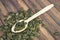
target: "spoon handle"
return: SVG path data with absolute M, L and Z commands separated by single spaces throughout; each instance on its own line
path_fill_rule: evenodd
M 52 4 L 49 5 L 38 12 L 26 20 L 25 21 L 25 22 L 29 22 L 40 15 L 46 12 L 52 8 L 53 7 L 55 6 Z

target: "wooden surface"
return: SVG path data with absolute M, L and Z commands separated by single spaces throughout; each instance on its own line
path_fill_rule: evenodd
M 4 16 L 6 16 L 8 12 L 18 12 L 16 11 L 20 10 L 20 9 L 22 6 L 25 11 L 29 9 L 31 9 L 33 12 L 37 10 L 40 10 L 46 6 L 53 3 L 55 6 L 56 7 L 54 7 L 50 10 L 44 14 L 39 17 L 41 18 L 43 23 L 46 25 L 46 30 L 51 34 L 49 35 L 53 35 L 51 36 L 56 40 L 60 40 L 60 4 L 60 0 L 0 0 L 0 25 L 4 24 Z M 48 40 L 45 35 L 41 32 L 40 34 L 42 34 L 37 38 L 40 40 Z M 56 36 L 53 34 L 57 31 L 59 34 L 58 36 Z M 48 35 L 48 37 L 49 37 L 49 36 Z

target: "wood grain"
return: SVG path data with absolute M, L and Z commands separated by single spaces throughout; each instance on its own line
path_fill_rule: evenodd
M 21 7 L 26 11 L 30 8 L 27 7 L 27 5 L 25 5 L 25 3 L 21 0 L 17 0 Z
M 3 15 L 7 15 L 8 12 L 0 0 L 0 11 L 1 11 Z
M 42 21 L 46 26 L 46 30 L 50 33 L 53 38 L 55 38 L 55 40 L 60 40 L 60 35 L 59 36 L 58 34 L 58 36 L 55 36 L 53 33 L 57 31 L 59 32 L 59 34 L 60 34 L 60 4 L 60 0 L 0 0 L 0 11 L 1 9 L 0 13 L 1 17 L 0 15 L 0 24 L 1 26 L 4 22 L 4 15 L 8 13 L 9 12 L 18 12 L 16 11 L 20 10 L 21 6 L 24 10 L 28 11 L 26 10 L 31 9 L 34 13 L 36 10 L 40 10 L 48 5 L 53 3 L 55 6 L 50 10 L 44 14 L 39 17 L 43 20 Z M 41 34 L 38 38 L 38 40 L 48 40 L 48 39 L 41 31 L 40 35 Z M 46 33 L 46 35 L 47 35 L 47 34 Z

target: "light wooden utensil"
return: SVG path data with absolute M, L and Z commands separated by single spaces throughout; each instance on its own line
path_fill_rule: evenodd
M 20 20 L 13 25 L 11 29 L 12 32 L 17 33 L 24 31 L 28 26 L 28 23 L 32 20 L 39 16 L 39 15 L 43 14 L 49 10 L 53 7 L 54 7 L 54 4 L 51 4 L 49 5 L 38 12 L 29 18 L 25 20 Z M 17 31 L 14 31 L 15 27 L 18 22 L 22 22 L 22 21 L 26 22 L 25 27 L 21 30 Z

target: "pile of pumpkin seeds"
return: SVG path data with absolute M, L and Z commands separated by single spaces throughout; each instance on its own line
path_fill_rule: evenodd
M 25 10 L 21 9 L 17 12 L 19 13 L 15 13 L 11 12 L 7 15 L 9 16 L 4 17 L 7 18 L 5 20 L 5 24 L 0 27 L 2 30 L 4 34 L 2 34 L 4 35 L 0 37 L 0 40 L 33 40 L 34 37 L 38 37 L 40 35 L 39 30 L 39 24 L 43 23 L 42 22 L 39 18 L 36 18 L 30 22 L 29 21 L 28 28 L 26 30 L 20 33 L 15 33 L 11 32 L 11 27 L 12 29 L 13 24 L 22 19 L 25 19 L 23 20 L 27 19 L 33 15 L 35 14 L 29 9 L 28 11 L 23 11 Z M 19 25 L 21 24 L 19 22 L 18 25 L 17 24 L 15 30 L 18 30 L 23 28 L 24 26 L 25 28 L 24 24 L 21 28 Z

